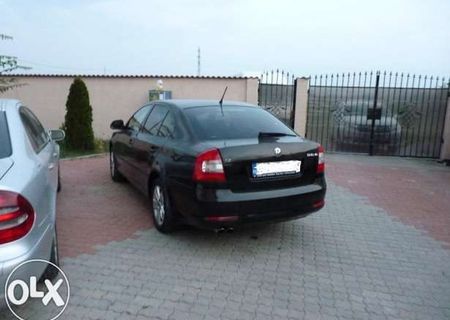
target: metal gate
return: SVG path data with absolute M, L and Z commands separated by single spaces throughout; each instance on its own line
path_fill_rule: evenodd
M 309 139 L 320 142 L 328 151 L 366 153 L 380 155 L 439 158 L 444 125 L 449 85 L 443 78 L 394 73 L 366 72 L 361 73 L 313 76 L 310 80 L 310 85 L 308 95 L 308 109 L 306 135 Z
M 283 71 L 277 70 L 275 71 L 271 70 L 263 73 L 260 78 L 258 94 L 258 104 L 265 109 L 270 112 L 290 127 L 293 127 L 294 121 L 294 109 L 295 87 L 294 75 Z

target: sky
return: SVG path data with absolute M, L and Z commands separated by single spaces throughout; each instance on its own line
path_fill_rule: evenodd
M 143 0 L 68 0 L 64 1 L 52 0 L 29 1 L 21 0 L 0 0 L 0 32 L 14 37 L 13 41 L 0 41 L 0 54 L 16 55 L 22 64 L 33 68 L 25 73 L 197 75 L 197 48 L 201 47 L 201 74 L 224 76 L 257 74 L 265 70 L 281 69 L 299 76 L 334 73 L 382 70 L 444 76 L 450 76 L 450 0 L 335 0 L 275 0 L 165 0 L 161 1 Z

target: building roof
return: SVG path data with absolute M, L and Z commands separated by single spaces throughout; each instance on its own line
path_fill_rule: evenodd
M 162 100 L 159 102 L 166 103 L 176 106 L 180 108 L 201 107 L 219 106 L 219 103 L 220 97 L 216 100 L 193 99 L 174 99 Z M 229 106 L 242 106 L 255 107 L 255 105 L 244 102 L 234 101 L 230 101 L 224 100 L 222 105 Z
M 257 79 L 257 77 L 235 76 L 215 76 L 207 75 L 203 76 L 187 75 L 157 75 L 133 74 L 129 75 L 121 74 L 40 74 L 27 74 L 4 74 L 1 76 L 10 77 L 68 77 L 72 78 L 76 77 L 87 78 L 161 78 L 165 79 L 170 78 L 179 78 L 202 79 Z

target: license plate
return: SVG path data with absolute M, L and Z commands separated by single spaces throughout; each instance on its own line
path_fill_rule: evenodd
M 252 164 L 252 173 L 253 177 L 264 177 L 275 176 L 300 173 L 301 167 L 301 161 L 295 160 L 289 160 L 291 161 L 268 162 L 261 162 Z

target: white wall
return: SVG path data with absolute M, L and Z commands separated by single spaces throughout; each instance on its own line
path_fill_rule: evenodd
M 106 139 L 110 137 L 111 133 L 109 126 L 112 120 L 119 119 L 127 120 L 133 112 L 148 101 L 148 91 L 156 88 L 157 79 L 163 79 L 164 90 L 171 90 L 173 99 L 220 99 L 226 86 L 228 86 L 226 100 L 242 101 L 257 104 L 258 90 L 258 79 L 250 78 L 178 77 L 118 77 L 96 76 L 86 76 L 81 78 L 85 81 L 89 91 L 90 99 L 93 110 L 93 128 L 96 137 Z M 9 91 L 0 96 L 0 98 L 14 98 L 20 100 L 34 111 L 47 128 L 58 128 L 64 122 L 65 106 L 70 86 L 74 78 L 73 76 L 20 76 L 15 78 L 21 83 L 25 83 L 26 85 Z

